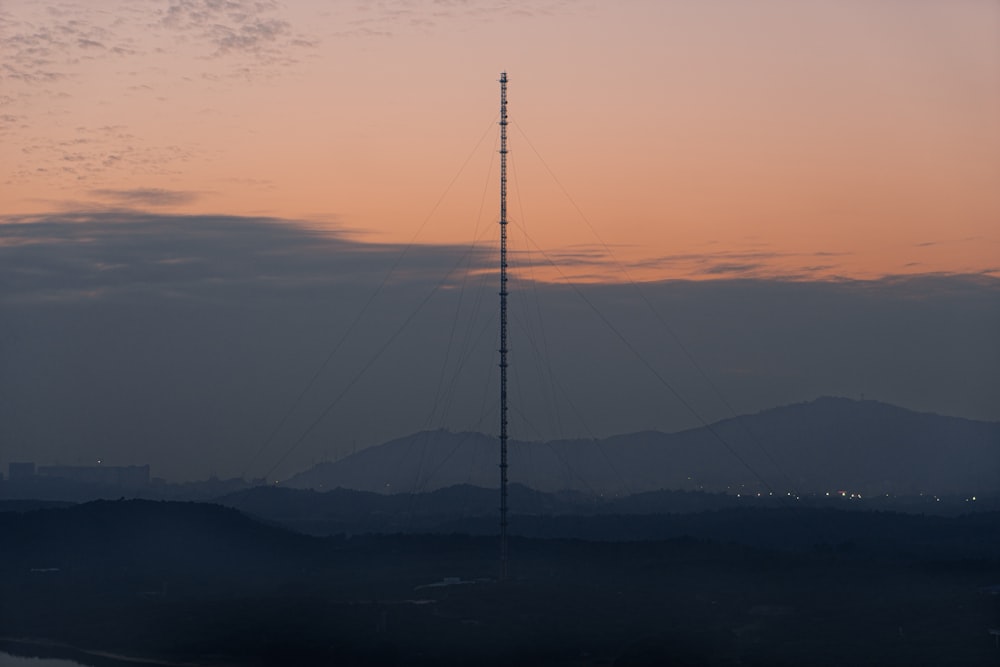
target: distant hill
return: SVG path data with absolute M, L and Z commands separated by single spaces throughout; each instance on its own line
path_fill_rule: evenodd
M 230 571 L 286 560 L 309 548 L 310 538 L 265 524 L 234 509 L 209 504 L 137 500 L 107 501 L 101 500 L 73 506 L 0 513 L 0 531 L 4 536 L 2 565 L 62 570 L 96 566 L 106 570 L 136 567 Z
M 937 519 L 960 518 L 971 526 L 1000 519 L 1000 495 L 979 497 L 977 503 L 960 496 L 876 496 L 854 500 L 822 495 L 808 495 L 795 498 L 684 491 L 656 491 L 614 498 L 591 496 L 574 492 L 543 493 L 515 484 L 509 488 L 509 534 L 528 537 L 556 537 L 608 540 L 667 539 L 690 534 L 730 542 L 736 534 L 753 535 L 757 529 L 752 525 L 780 509 L 800 522 L 837 515 L 853 525 L 864 525 L 865 519 L 849 519 L 846 514 L 899 516 L 892 521 L 907 522 L 903 515 L 921 515 L 924 526 Z M 498 528 L 498 490 L 463 485 L 417 494 L 384 494 L 343 489 L 321 492 L 312 490 L 262 486 L 221 497 L 216 502 L 277 525 L 314 536 L 381 534 L 496 535 Z M 793 542 L 812 534 L 795 524 L 795 539 L 780 530 L 761 529 L 761 540 L 747 542 L 771 547 Z M 700 527 L 708 524 L 710 515 L 735 517 L 723 532 L 700 532 Z
M 512 480 L 541 491 L 571 490 L 593 494 L 626 495 L 662 489 L 743 492 L 812 493 L 843 490 L 849 493 L 903 495 L 980 493 L 1000 488 L 1000 423 L 983 422 L 912 411 L 880 402 L 826 397 L 809 402 L 776 408 L 677 433 L 641 432 L 604 438 L 535 442 L 511 441 L 509 451 Z M 454 485 L 497 487 L 497 439 L 480 433 L 454 433 L 442 430 L 417 433 L 360 452 L 335 462 L 320 464 L 287 480 L 287 487 L 326 490 L 341 488 L 386 493 L 426 492 Z
M 467 485 L 458 485 L 419 494 L 387 494 L 341 489 L 319 492 L 313 490 L 263 486 L 219 497 L 215 502 L 280 525 L 286 526 L 307 534 L 328 535 L 343 533 L 402 533 L 479 532 L 496 530 L 498 501 L 497 490 Z M 571 492 L 553 494 L 539 492 L 515 483 L 509 489 L 511 509 L 517 513 L 551 516 L 608 511 L 612 508 L 596 502 L 591 497 Z M 461 522 L 475 520 L 467 526 Z

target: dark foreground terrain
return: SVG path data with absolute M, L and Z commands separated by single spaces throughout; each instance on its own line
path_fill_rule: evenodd
M 509 580 L 497 582 L 497 539 L 459 535 L 384 535 L 313 537 L 297 534 L 217 505 L 140 501 L 100 501 L 74 506 L 0 512 L 0 650 L 35 655 L 67 655 L 92 664 L 117 664 L 92 652 L 197 665 L 998 665 L 1000 652 L 990 629 L 1000 627 L 1000 597 L 989 587 L 1000 583 L 1000 513 L 950 518 L 825 510 L 753 510 L 705 513 L 684 519 L 692 526 L 712 526 L 711 536 L 641 541 L 513 538 Z

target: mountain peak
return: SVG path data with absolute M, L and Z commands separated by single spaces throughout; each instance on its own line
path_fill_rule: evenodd
M 647 431 L 596 439 L 571 439 L 529 443 L 513 441 L 509 444 L 510 479 L 538 490 L 624 495 L 661 489 L 735 492 L 823 492 L 847 489 L 861 494 L 973 493 L 1000 487 L 1000 424 L 916 412 L 879 401 L 822 395 L 811 401 L 774 408 L 675 433 Z M 321 464 L 288 480 L 287 486 L 327 490 L 339 487 L 383 493 L 418 493 L 463 483 L 492 489 L 499 485 L 497 437 L 474 432 L 455 433 L 441 429 L 398 438 L 332 463 Z

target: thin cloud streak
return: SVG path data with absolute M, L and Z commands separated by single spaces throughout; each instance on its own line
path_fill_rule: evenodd
M 99 198 L 116 202 L 122 205 L 139 207 L 150 206 L 154 207 L 171 206 L 193 203 L 201 197 L 202 193 L 186 191 L 176 191 L 159 188 L 135 188 L 122 190 L 108 189 L 98 189 L 90 191 L 92 195 Z

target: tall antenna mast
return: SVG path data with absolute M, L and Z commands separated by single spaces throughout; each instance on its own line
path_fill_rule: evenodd
M 507 578 L 508 555 L 507 540 L 507 446 L 508 442 L 507 403 L 507 295 L 507 208 L 506 204 L 507 184 L 507 73 L 502 71 L 500 79 L 501 88 L 500 127 L 500 278 L 500 363 L 500 484 L 501 501 L 500 508 L 501 580 Z

